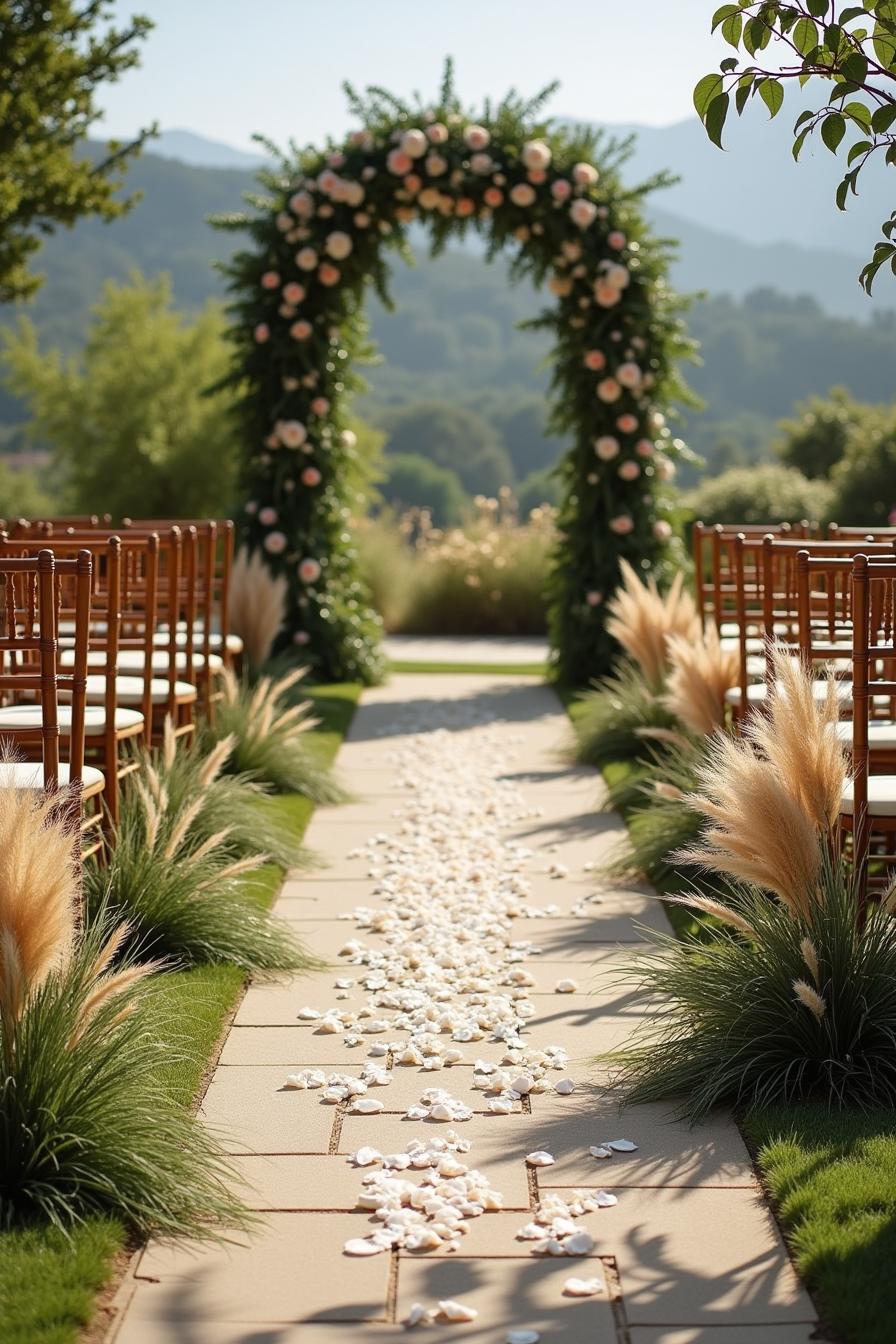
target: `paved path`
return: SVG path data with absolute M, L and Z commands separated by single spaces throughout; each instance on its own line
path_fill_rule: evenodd
M 387 658 L 393 662 L 437 664 L 488 665 L 495 666 L 530 666 L 547 662 L 549 647 L 546 638 L 514 636 L 438 636 L 392 635 L 385 638 L 384 647 Z
M 589 869 L 620 839 L 621 822 L 592 809 L 600 787 L 595 773 L 562 766 L 555 752 L 568 729 L 552 691 L 522 677 L 408 676 L 365 695 L 339 762 L 359 801 L 315 816 L 308 840 L 329 864 L 319 874 L 287 881 L 278 908 L 334 968 L 293 982 L 249 988 L 203 1103 L 208 1122 L 223 1130 L 265 1222 L 253 1239 L 224 1249 L 148 1247 L 139 1258 L 116 1344 L 391 1344 L 405 1337 L 412 1307 L 456 1299 L 479 1312 L 474 1321 L 421 1328 L 421 1340 L 503 1344 L 514 1329 L 567 1344 L 804 1344 L 811 1338 L 814 1308 L 796 1280 L 735 1125 L 724 1116 L 693 1131 L 671 1119 L 662 1106 L 619 1112 L 594 1056 L 626 1038 L 639 1013 L 613 976 L 640 944 L 634 920 L 662 927 L 662 908 L 643 890 L 602 890 Z M 448 1158 L 444 1177 L 474 1167 L 472 1181 L 503 1196 L 503 1209 L 463 1219 L 467 1233 L 424 1253 L 400 1230 L 393 1249 L 359 1257 L 344 1253 L 344 1244 L 393 1234 L 356 1201 L 385 1178 L 379 1161 L 358 1168 L 348 1156 L 366 1145 L 387 1156 L 435 1141 L 447 1146 L 416 1169 L 391 1171 L 386 1178 L 423 1180 L 436 1193 L 442 1178 L 427 1163 Z M 583 1257 L 539 1255 L 516 1234 L 553 1200 L 572 1202 L 574 1188 L 615 1192 L 616 1206 L 572 1214 L 573 1228 L 554 1225 L 557 1239 L 585 1232 Z M 327 1105 L 324 1090 L 285 1088 L 286 1078 L 308 1068 L 360 1078 L 386 1066 L 392 1081 L 352 1100 Z M 504 1049 L 536 1082 L 506 1115 L 491 1113 L 483 1068 L 501 1067 Z M 460 1115 L 453 1124 L 406 1116 L 429 1087 L 443 1088 Z M 461 1053 L 462 1061 L 431 1070 L 398 1062 L 407 1041 Z M 305 1008 L 357 1014 L 353 1027 L 331 1032 L 296 1016 Z M 421 1035 L 420 1013 L 468 1024 L 447 1035 Z M 588 1298 L 565 1295 L 569 1277 L 603 1280 L 603 1290 Z M 638 1147 L 597 1161 L 588 1147 L 619 1137 Z M 503 1042 L 474 1026 L 485 1020 L 502 1022 Z M 376 1114 L 356 1114 L 357 1102 L 373 1098 L 384 1105 Z M 541 1149 L 555 1163 L 533 1167 L 525 1157 Z M 564 1076 L 576 1083 L 571 1096 L 554 1090 Z M 555 992 L 564 978 L 578 982 L 572 993 Z

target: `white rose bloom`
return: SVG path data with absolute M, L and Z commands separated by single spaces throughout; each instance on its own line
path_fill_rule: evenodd
M 307 436 L 306 428 L 302 423 L 296 420 L 278 422 L 278 432 L 281 442 L 287 447 L 300 447 L 304 442 Z
M 355 208 L 359 206 L 363 201 L 365 197 L 365 191 L 362 185 L 357 182 L 345 182 L 344 198 L 347 204 Z
M 440 155 L 432 153 L 425 159 L 425 167 L 428 174 L 433 177 L 442 175 L 447 171 L 448 165 L 447 161 Z
M 631 389 L 636 387 L 640 384 L 642 376 L 641 371 L 638 365 L 632 361 L 628 361 L 619 365 L 616 371 L 616 379 L 625 387 Z
M 400 141 L 401 149 L 412 158 L 421 158 L 428 150 L 428 141 L 424 132 L 419 129 L 410 129 L 403 134 Z
M 464 132 L 464 139 L 467 146 L 474 150 L 482 150 L 490 143 L 490 132 L 485 128 L 476 124 L 472 124 L 467 127 Z
M 296 255 L 296 263 L 299 268 L 305 271 L 311 271 L 317 268 L 318 260 L 318 256 L 316 250 L 310 247 L 304 247 Z
M 353 248 L 353 243 L 351 237 L 343 231 L 334 231 L 328 235 L 325 244 L 325 250 L 330 257 L 336 260 L 343 260 L 349 256 Z
M 628 268 L 620 263 L 614 263 L 605 268 L 603 275 L 603 279 L 614 288 L 619 289 L 624 289 L 630 284 L 630 274 Z
M 482 153 L 475 153 L 470 160 L 470 165 L 473 172 L 481 175 L 485 175 L 491 172 L 494 166 L 491 158 L 488 154 Z
M 581 162 L 574 165 L 571 176 L 577 185 L 592 186 L 597 183 L 599 176 L 597 169 L 591 164 Z
M 521 159 L 526 168 L 532 170 L 544 170 L 550 165 L 552 156 L 550 148 L 543 140 L 533 140 L 525 143 L 522 150 Z
M 597 213 L 597 208 L 594 203 L 583 198 L 579 198 L 572 202 L 569 211 L 570 217 L 574 223 L 583 229 L 588 227 L 593 223 Z

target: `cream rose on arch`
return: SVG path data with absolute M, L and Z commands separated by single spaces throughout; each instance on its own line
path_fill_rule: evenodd
M 467 147 L 475 151 L 484 150 L 489 144 L 491 139 L 490 132 L 483 126 L 476 124 L 471 124 L 464 130 L 464 140 Z
M 534 140 L 524 143 L 521 155 L 521 159 L 525 167 L 530 170 L 541 171 L 547 169 L 551 162 L 552 154 L 549 146 L 542 140 Z

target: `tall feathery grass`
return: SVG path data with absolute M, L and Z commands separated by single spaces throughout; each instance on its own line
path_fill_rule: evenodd
M 284 575 L 273 575 L 258 551 L 250 552 L 242 547 L 236 557 L 232 568 L 229 601 L 229 620 L 231 631 L 243 640 L 245 660 L 252 675 L 258 674 L 270 655 L 275 641 L 284 624 L 288 586 Z
M 833 683 L 824 701 L 815 699 L 808 671 L 781 649 L 772 650 L 775 677 L 764 712 L 752 715 L 744 738 L 735 742 L 720 734 L 710 739 L 709 758 L 697 769 L 698 789 L 687 796 L 688 804 L 704 822 L 699 839 L 677 854 L 681 861 L 697 864 L 723 885 L 717 897 L 694 893 L 674 898 L 692 910 L 707 912 L 727 927 L 700 946 L 660 937 L 656 951 L 633 972 L 646 999 L 662 992 L 665 1001 L 628 1048 L 617 1056 L 632 1100 L 678 1096 L 685 1111 L 696 1119 L 717 1103 L 759 1106 L 817 1095 L 832 1105 L 893 1106 L 896 1096 L 896 887 L 861 920 L 855 881 L 835 852 L 834 833 L 847 774 L 845 755 L 835 732 L 837 705 Z
M 196 812 L 186 839 L 199 845 L 213 836 L 221 837 L 221 849 L 236 858 L 260 854 L 285 869 L 305 866 L 309 856 L 289 826 L 278 819 L 271 807 L 265 804 L 271 790 L 246 774 L 225 773 L 236 742 L 232 736 L 220 738 L 207 753 L 200 741 L 177 739 L 171 721 L 166 720 L 162 745 L 158 751 L 139 751 L 140 773 L 151 782 L 158 796 L 164 790 L 168 810 L 176 814 L 197 799 L 202 798 L 202 805 Z
M 0 1221 L 3 1228 L 37 1217 L 63 1228 L 90 1213 L 115 1214 L 140 1233 L 211 1235 L 220 1225 L 244 1222 L 244 1212 L 228 1190 L 232 1175 L 209 1133 L 157 1085 L 163 1051 L 147 1030 L 141 1000 L 151 991 L 156 964 L 137 964 L 122 952 L 132 933 L 127 923 L 113 923 L 103 909 L 92 927 L 82 932 L 76 920 L 78 889 L 72 828 L 63 822 L 59 798 L 9 789 L 0 791 Z
M 306 742 L 306 734 L 316 726 L 310 701 L 297 701 L 291 693 L 306 674 L 307 668 L 298 667 L 279 677 L 263 676 L 253 687 L 242 681 L 229 669 L 224 669 L 221 681 L 223 699 L 218 704 L 213 722 L 206 719 L 200 724 L 198 738 L 201 751 L 208 754 L 225 738 L 231 743 L 222 768 L 227 772 L 246 776 L 261 785 L 279 792 L 299 794 L 319 804 L 344 801 L 345 795 L 328 768 L 315 759 Z
M 726 692 L 737 684 L 739 675 L 739 651 L 722 646 L 715 623 L 709 622 L 698 638 L 689 638 L 673 633 L 667 639 L 667 654 L 669 666 L 663 704 L 686 729 L 695 734 L 708 735 L 724 725 L 726 718 Z
M 647 759 L 644 729 L 675 729 L 680 721 L 661 695 L 669 667 L 668 645 L 673 636 L 686 642 L 696 640 L 700 634 L 699 619 L 692 597 L 683 589 L 683 576 L 677 575 L 666 595 L 661 595 L 653 578 L 644 584 L 629 563 L 621 561 L 621 584 L 608 606 L 607 628 L 627 654 L 613 674 L 599 682 L 581 697 L 581 707 L 575 721 L 575 742 L 572 753 L 577 761 L 601 767 L 615 760 Z
M 87 919 L 92 922 L 109 907 L 129 922 L 133 941 L 153 955 L 176 958 L 179 962 L 229 962 L 248 970 L 294 970 L 313 964 L 284 922 L 274 919 L 247 888 L 245 878 L 265 862 L 267 855 L 254 853 L 234 858 L 227 827 L 197 839 L 196 827 L 206 802 L 204 793 L 173 800 L 161 775 L 152 766 L 142 775 L 131 775 L 112 843 L 108 866 L 88 865 L 84 873 L 84 895 Z
M 657 886 L 665 885 L 674 876 L 699 881 L 698 868 L 679 855 L 697 842 L 702 820 L 685 799 L 699 786 L 699 774 L 711 748 L 706 739 L 677 734 L 635 776 L 625 789 L 611 786 L 608 791 L 611 804 L 626 807 L 628 833 L 622 846 L 610 859 L 604 870 L 609 877 L 621 881 L 643 876 Z

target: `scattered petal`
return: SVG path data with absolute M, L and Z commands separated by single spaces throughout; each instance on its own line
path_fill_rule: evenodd
M 588 1279 L 572 1277 L 564 1281 L 563 1290 L 564 1295 L 570 1296 L 587 1297 L 596 1295 L 605 1291 L 604 1280 L 596 1276 Z

